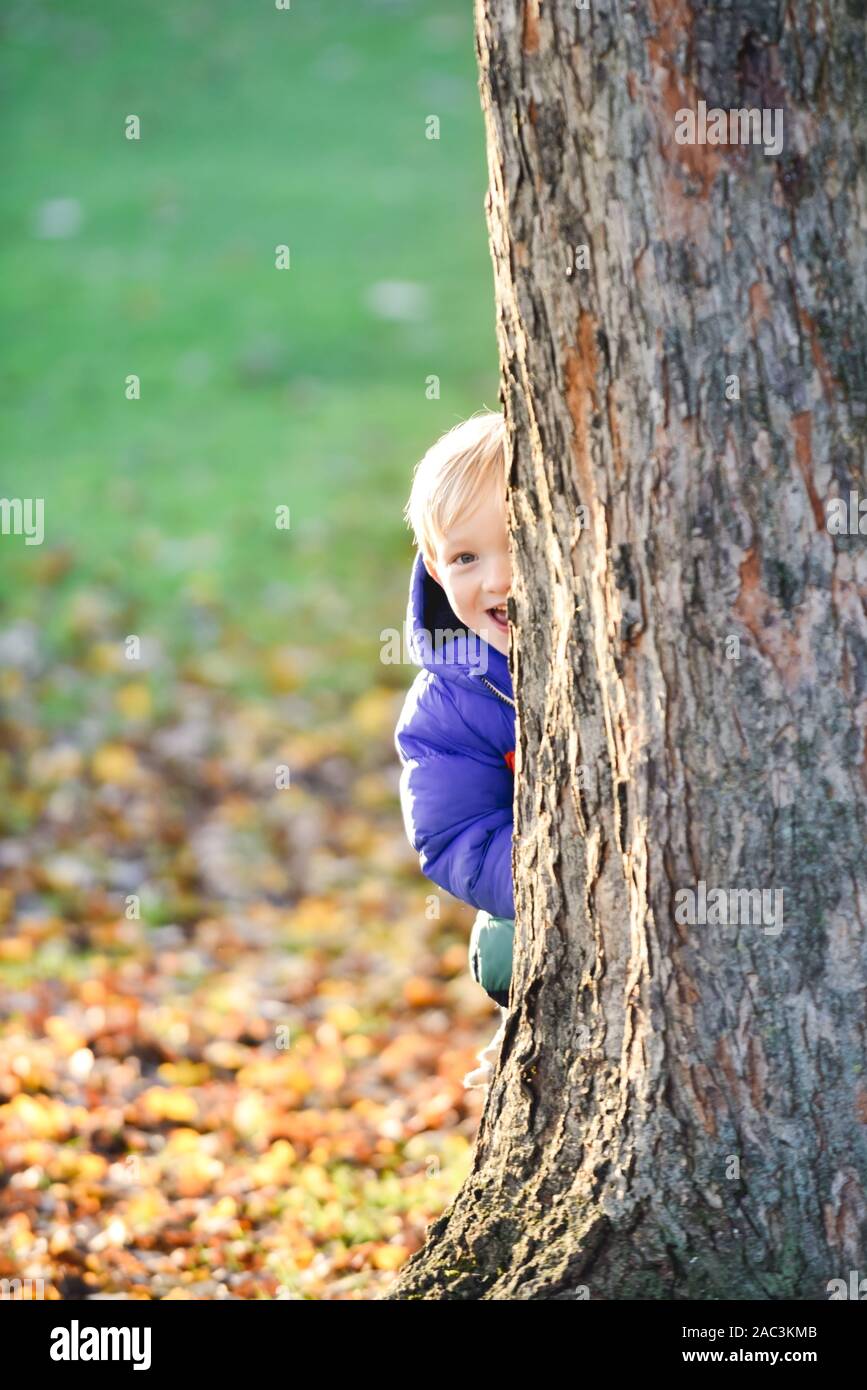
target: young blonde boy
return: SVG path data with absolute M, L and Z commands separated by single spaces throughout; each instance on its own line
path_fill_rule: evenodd
M 509 663 L 510 554 L 505 507 L 505 426 L 502 414 L 485 411 L 442 434 L 417 465 L 405 514 L 419 549 L 412 569 L 407 616 L 407 634 L 414 659 L 422 668 L 407 695 L 394 736 L 402 766 L 400 793 L 405 828 L 425 874 L 441 887 L 479 910 L 469 946 L 472 974 L 501 1008 L 500 1029 L 479 1055 L 481 1066 L 464 1078 L 466 1087 L 484 1086 L 489 1081 L 503 1034 L 511 974 L 514 903 L 511 866 L 515 709 Z

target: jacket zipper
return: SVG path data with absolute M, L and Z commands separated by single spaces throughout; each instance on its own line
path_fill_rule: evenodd
M 494 685 L 483 676 L 481 678 L 483 683 L 494 693 L 501 699 L 516 709 L 515 701 L 511 699 L 502 692 Z

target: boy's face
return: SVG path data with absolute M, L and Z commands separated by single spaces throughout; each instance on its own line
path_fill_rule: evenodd
M 509 654 L 509 625 L 506 608 L 511 582 L 509 545 L 504 500 L 492 484 L 470 512 L 459 517 L 445 535 L 439 537 L 435 556 L 424 555 L 426 570 L 444 590 L 456 615 L 463 624 L 504 655 Z

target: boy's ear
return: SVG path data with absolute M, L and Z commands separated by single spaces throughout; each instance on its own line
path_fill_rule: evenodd
M 423 562 L 428 574 L 439 584 L 441 584 L 438 573 L 432 558 L 427 554 L 423 552 Z

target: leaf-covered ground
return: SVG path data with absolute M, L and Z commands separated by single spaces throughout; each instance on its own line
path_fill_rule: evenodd
M 44 1280 L 45 1297 L 354 1299 L 377 1297 L 455 1192 L 467 1168 L 483 1100 L 461 1082 L 495 1022 L 490 1003 L 467 974 L 466 944 L 472 913 L 422 879 L 400 822 L 392 733 L 408 671 L 353 698 L 303 695 L 299 657 L 289 648 L 259 649 L 261 694 L 242 696 L 222 685 L 218 658 L 231 661 L 231 641 L 178 665 L 143 640 L 138 662 L 112 627 L 111 605 L 96 591 L 77 591 L 73 617 L 79 665 L 58 666 L 33 623 L 19 622 L 0 635 L 3 707 L 0 969 L 4 999 L 0 1052 L 0 1151 L 3 1157 L 0 1277 Z M 79 717 L 41 725 L 36 712 L 86 693 Z

